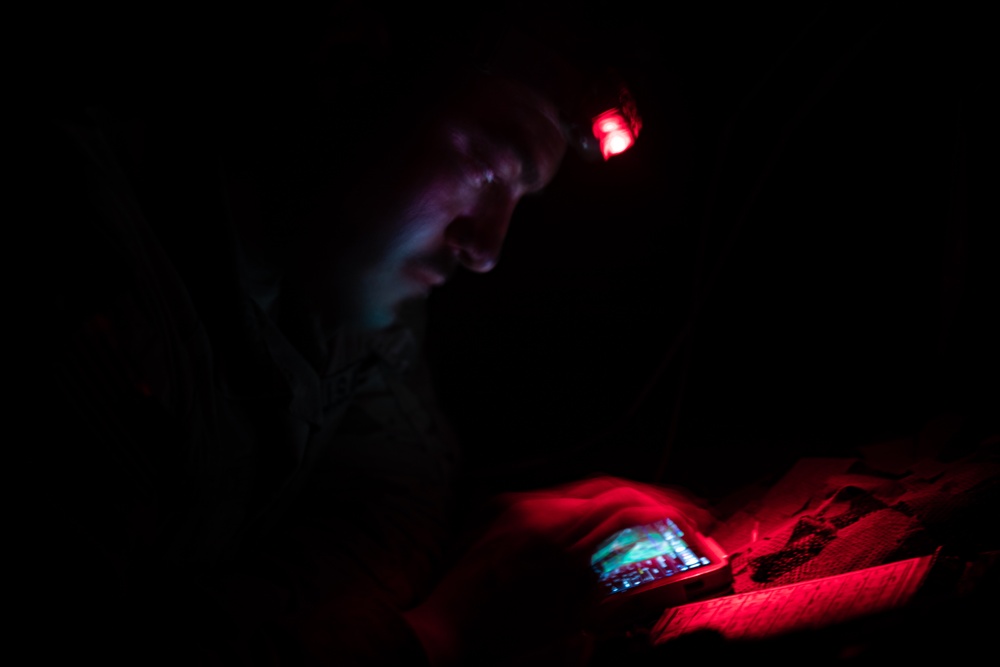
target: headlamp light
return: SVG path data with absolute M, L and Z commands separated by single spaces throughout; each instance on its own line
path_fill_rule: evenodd
M 634 99 L 624 81 L 612 70 L 606 70 L 595 76 L 581 101 L 577 118 L 568 122 L 569 135 L 578 152 L 588 159 L 594 160 L 599 159 L 607 160 L 630 149 L 636 142 L 642 127 L 642 122 Z

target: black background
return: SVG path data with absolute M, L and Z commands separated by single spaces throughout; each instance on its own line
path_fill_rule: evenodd
M 555 19 L 589 45 L 590 55 L 618 68 L 630 85 L 644 122 L 637 146 L 605 163 L 589 163 L 572 154 L 546 192 L 519 205 L 498 267 L 488 275 L 461 274 L 430 297 L 427 348 L 442 401 L 465 445 L 469 464 L 490 482 L 530 485 L 596 471 L 680 484 L 711 495 L 802 456 L 852 454 L 857 446 L 889 438 L 912 437 L 936 416 L 954 412 L 973 421 L 996 419 L 996 289 L 991 280 L 997 217 L 986 173 L 987 90 L 995 78 L 987 57 L 986 14 L 967 5 L 927 8 L 906 3 L 829 3 L 751 7 L 743 3 L 677 3 L 652 10 L 633 5 L 589 7 L 567 2 L 503 1 L 484 6 L 513 23 Z M 273 65 L 278 54 L 324 37 L 323 9 L 189 12 L 178 6 L 37 13 L 23 24 L 15 71 L 31 84 L 21 101 L 125 102 L 198 114 L 201 101 L 226 96 L 212 66 L 235 62 L 247 81 L 289 82 Z M 329 6 L 377 7 L 393 19 L 383 44 L 403 59 L 460 50 L 471 41 L 464 19 L 480 6 L 344 3 Z M 361 81 L 369 72 L 344 61 L 338 76 Z M 280 94 L 258 102 L 290 114 Z M 362 19 L 344 30 L 372 31 L 377 24 Z M 382 37 L 360 34 L 358 44 L 377 44 Z M 349 54 L 363 64 L 369 55 L 360 48 Z
M 927 9 L 900 3 L 755 7 L 697 3 L 698 8 L 670 6 L 653 15 L 630 6 L 587 18 L 594 35 L 606 31 L 605 54 L 629 80 L 645 124 L 633 150 L 598 165 L 571 155 L 546 193 L 517 209 L 500 264 L 490 275 L 463 274 L 431 297 L 428 346 L 443 402 L 466 441 L 470 464 L 483 467 L 485 478 L 532 485 L 592 471 L 680 484 L 712 496 L 802 456 L 851 456 L 858 446 L 889 439 L 914 438 L 936 417 L 953 412 L 976 422 L 996 413 L 996 291 L 991 282 L 996 220 L 983 168 L 988 73 L 979 17 L 965 8 Z
M 997 417 L 996 216 L 986 135 L 996 116 L 985 104 L 996 77 L 987 57 L 986 12 L 953 5 L 926 8 L 905 3 L 833 3 L 754 7 L 739 3 L 691 3 L 648 10 L 625 4 L 604 7 L 506 0 L 489 6 L 530 20 L 543 4 L 585 31 L 630 83 L 645 124 L 635 148 L 605 163 L 588 163 L 571 154 L 546 192 L 519 205 L 498 268 L 486 275 L 462 273 L 429 299 L 427 350 L 443 405 L 464 442 L 467 462 L 484 488 L 534 486 L 597 471 L 683 486 L 711 498 L 807 456 L 852 456 L 859 446 L 898 437 L 913 440 L 940 415 L 958 414 L 977 433 L 997 433 Z M 298 16 L 269 22 L 269 10 L 250 18 L 221 11 L 210 18 L 174 5 L 145 5 L 120 12 L 79 5 L 70 14 L 38 6 L 30 24 L 11 20 L 19 37 L 12 69 L 30 85 L 11 94 L 11 106 L 34 113 L 36 102 L 59 109 L 103 102 L 198 118 L 202 103 L 226 95 L 210 67 L 245 57 L 242 75 L 276 80 L 269 58 L 287 45 L 315 38 Z M 457 36 L 463 27 L 430 13 L 422 23 L 408 20 L 422 5 L 396 17 L 405 34 L 397 56 Z M 16 296 L 47 275 L 49 256 L 31 251 L 11 287 Z M 44 372 L 24 394 L 43 414 L 29 422 L 33 431 L 53 424 Z M 211 58 L 237 32 L 248 51 Z M 49 460 L 32 468 L 47 477 L 27 498 L 51 482 Z M 8 252 L 18 260 L 23 246 L 15 237 Z M 269 101 L 295 115 L 280 96 Z

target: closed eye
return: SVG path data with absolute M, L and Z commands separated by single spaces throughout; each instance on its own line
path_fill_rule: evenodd
M 497 182 L 498 178 L 496 170 L 484 161 L 475 158 L 471 158 L 469 167 L 470 181 L 477 187 L 485 187 L 493 184 Z

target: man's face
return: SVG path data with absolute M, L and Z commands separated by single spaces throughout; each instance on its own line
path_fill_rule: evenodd
M 482 82 L 438 116 L 416 142 L 400 156 L 391 156 L 382 169 L 374 171 L 366 190 L 360 190 L 345 219 L 332 219 L 331 207 L 319 205 L 309 228 L 318 231 L 307 236 L 301 254 L 311 284 L 312 300 L 323 310 L 323 329 L 329 332 L 341 327 L 365 330 L 384 328 L 396 320 L 400 306 L 408 300 L 426 298 L 432 288 L 444 284 L 459 266 L 477 272 L 487 272 L 496 266 L 515 206 L 523 196 L 539 191 L 554 178 L 568 146 L 559 128 L 556 111 L 545 101 L 522 87 L 497 78 Z

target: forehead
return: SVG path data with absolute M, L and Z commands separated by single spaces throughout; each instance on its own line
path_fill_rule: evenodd
M 553 178 L 566 151 L 567 144 L 561 128 L 558 112 L 552 103 L 526 86 L 500 77 L 483 77 L 473 83 L 455 102 L 446 117 L 451 126 L 465 132 L 485 150 L 514 154 L 522 165 L 522 182 L 528 190 L 540 189 Z

